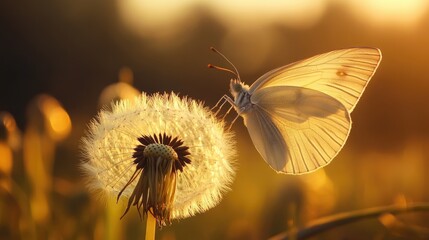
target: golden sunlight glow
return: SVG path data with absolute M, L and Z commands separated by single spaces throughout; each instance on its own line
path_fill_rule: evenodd
M 48 202 L 48 199 L 46 195 L 39 191 L 36 191 L 30 200 L 31 213 L 35 221 L 41 223 L 45 223 L 49 218 L 50 210 Z
M 198 1 L 194 0 L 178 1 L 169 1 L 165 0 L 155 1 L 125 0 L 121 0 L 117 2 L 120 15 L 126 25 L 136 32 L 145 36 L 156 37 L 173 37 L 177 32 L 189 31 L 196 22 L 193 18 L 196 13 L 192 12 L 192 7 L 201 7 L 212 12 L 214 17 L 232 31 L 238 28 L 251 28 L 265 26 L 273 23 L 277 23 L 296 28 L 304 28 L 312 26 L 322 17 L 325 11 L 327 0 L 308 0 L 296 1 L 292 0 L 252 1 L 239 0 L 235 1 L 229 1 L 225 0 L 217 1 Z
M 16 123 L 13 117 L 9 113 L 3 112 L 1 113 L 0 114 L 0 118 L 2 122 L 1 124 L 5 127 L 7 132 L 12 132 L 16 131 Z
M 298 176 L 309 186 L 314 189 L 318 189 L 323 188 L 326 184 L 330 184 L 330 181 L 324 169 L 320 169 L 310 174 L 306 174 Z
M 23 138 L 23 163 L 29 180 L 34 189 L 30 198 L 31 214 L 34 220 L 39 223 L 43 223 L 47 221 L 50 213 L 47 195 L 51 187 L 52 182 L 50 173 L 53 159 L 53 146 L 46 136 L 44 139 L 40 134 L 37 128 L 28 126 Z
M 259 67 L 263 66 L 263 65 L 271 55 L 274 50 L 273 48 L 275 39 L 276 39 L 273 31 L 261 27 L 256 30 L 248 31 L 244 30 L 230 31 L 223 39 L 220 48 L 231 60 L 240 60 L 237 63 L 240 72 L 250 73 L 255 72 L 260 73 Z
M 12 151 L 15 151 L 19 149 L 21 144 L 21 139 L 20 132 L 17 126 L 14 118 L 10 113 L 6 112 L 0 112 L 0 140 L 4 140 L 8 146 L 9 147 L 10 147 Z
M 112 84 L 105 87 L 100 95 L 99 100 L 99 106 L 101 107 L 105 106 L 109 104 L 114 100 L 127 99 L 132 99 L 140 94 L 140 92 L 132 86 L 126 83 L 120 82 L 118 83 Z
M 42 111 L 46 119 L 48 124 L 47 128 L 51 137 L 56 140 L 61 140 L 68 136 L 71 130 L 71 121 L 69 116 L 67 113 L 55 99 L 51 98 L 46 98 L 42 103 Z
M 186 12 L 195 0 L 173 1 L 162 0 L 156 1 L 126 0 L 118 0 L 117 2 L 120 16 L 127 26 L 134 31 L 144 36 L 157 37 L 170 37 L 175 35 L 177 29 L 179 29 L 176 25 L 181 23 L 186 17 Z
M 50 110 L 49 121 L 52 128 L 57 135 L 67 135 L 70 131 L 71 126 L 71 122 L 69 117 L 67 113 L 61 108 L 55 108 Z
M 305 183 L 306 201 L 307 215 L 308 219 L 313 219 L 327 214 L 332 211 L 337 202 L 337 192 L 330 178 L 326 173 L 324 169 L 320 169 L 310 174 L 305 174 L 298 177 Z
M 277 1 L 279 0 L 265 1 L 253 1 L 239 0 L 233 1 L 223 0 L 221 1 L 210 1 L 210 8 L 213 9 L 218 19 L 232 30 L 238 27 L 243 28 L 253 28 L 257 26 L 265 25 L 275 23 L 283 24 L 290 27 L 301 28 L 309 27 L 316 23 L 324 14 L 326 6 L 326 0 L 305 0 L 299 1 L 289 0 Z
M 356 16 L 360 20 L 367 21 L 372 24 L 384 26 L 387 25 L 409 27 L 417 24 L 422 18 L 427 11 L 428 4 L 429 2 L 425 0 L 357 0 L 353 1 L 349 1 L 351 7 Z
M 0 171 L 1 173 L 9 175 L 12 169 L 13 161 L 12 149 L 5 144 L 6 143 L 0 142 Z
M 386 227 L 388 228 L 393 227 L 394 227 L 395 223 L 397 223 L 397 218 L 393 215 L 389 213 L 385 214 L 384 214 L 379 217 L 379 221 Z
M 132 84 L 134 80 L 133 77 L 133 71 L 127 67 L 122 67 L 119 72 L 119 82 L 117 83 L 111 84 L 105 87 L 102 91 L 99 98 L 99 107 L 109 106 L 113 100 L 127 99 L 132 99 L 140 94 L 140 91 L 133 87 Z
M 45 94 L 41 94 L 36 97 L 33 101 L 31 101 L 27 109 L 27 114 L 29 118 L 28 122 L 31 127 L 32 128 L 49 137 L 54 141 L 58 141 L 62 140 L 67 137 L 70 133 L 72 127 L 70 118 L 67 112 L 55 98 L 51 96 Z
M 119 82 L 127 83 L 128 84 L 132 85 L 134 80 L 134 75 L 132 70 L 128 67 L 122 67 L 119 71 Z
M 214 18 L 225 26 L 231 32 L 235 32 L 238 28 L 242 31 L 248 29 L 261 29 L 273 24 L 283 25 L 292 28 L 308 28 L 314 26 L 324 15 L 330 3 L 337 2 L 352 11 L 359 21 L 365 21 L 368 25 L 383 26 L 387 25 L 408 27 L 416 25 L 422 18 L 427 11 L 429 1 L 423 0 L 357 0 L 349 1 L 327 0 L 308 0 L 296 1 L 292 0 L 248 1 L 243 0 L 229 1 L 225 0 L 213 1 L 198 1 L 194 0 L 176 1 L 169 1 L 165 0 L 155 1 L 125 0 L 117 0 L 120 15 L 125 24 L 134 31 L 146 37 L 164 39 L 176 37 L 170 44 L 183 40 L 198 22 L 198 11 L 192 11 L 198 8 L 212 14 L 205 14 Z

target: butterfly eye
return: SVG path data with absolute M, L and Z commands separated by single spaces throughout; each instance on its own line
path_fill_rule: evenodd
M 242 86 L 240 82 L 234 79 L 232 79 L 230 83 L 230 90 L 231 92 L 234 96 L 240 92 L 241 92 L 243 87 Z

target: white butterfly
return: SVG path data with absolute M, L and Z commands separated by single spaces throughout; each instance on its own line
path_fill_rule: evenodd
M 234 99 L 226 95 L 222 98 L 230 103 L 243 119 L 254 145 L 263 158 L 276 172 L 291 174 L 301 174 L 313 171 L 327 165 L 334 158 L 344 145 L 351 129 L 351 119 L 350 115 L 371 78 L 374 74 L 382 58 L 380 49 L 374 48 L 353 48 L 333 51 L 319 55 L 278 68 L 268 72 L 255 81 L 250 87 L 241 82 L 238 72 L 232 63 L 218 51 L 213 48 L 211 49 L 225 58 L 234 67 L 235 71 L 210 65 L 211 67 L 232 72 L 239 78 L 230 80 L 230 91 Z

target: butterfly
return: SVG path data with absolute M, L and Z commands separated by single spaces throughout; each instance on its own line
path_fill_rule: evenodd
M 382 56 L 381 51 L 376 48 L 352 48 L 332 51 L 277 68 L 266 73 L 249 86 L 242 82 L 235 66 L 221 53 L 215 49 L 211 48 L 231 64 L 235 71 L 209 64 L 209 67 L 234 73 L 238 78 L 230 80 L 230 92 L 233 98 L 225 95 L 221 98 L 231 104 L 236 111 L 243 119 L 255 148 L 272 169 L 279 173 L 294 174 L 302 174 L 314 171 L 329 164 L 345 144 L 350 132 L 352 123 L 350 115 L 380 63 Z

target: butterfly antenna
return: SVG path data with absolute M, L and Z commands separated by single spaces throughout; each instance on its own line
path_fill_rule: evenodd
M 233 71 L 229 69 L 217 66 L 210 64 L 208 64 L 209 69 L 210 68 L 213 68 L 219 70 L 229 72 L 233 74 L 241 81 L 241 79 L 239 73 L 237 69 L 231 61 L 223 54 L 213 47 L 209 47 L 211 48 L 209 49 L 218 54 L 224 59 L 233 67 L 234 71 Z

